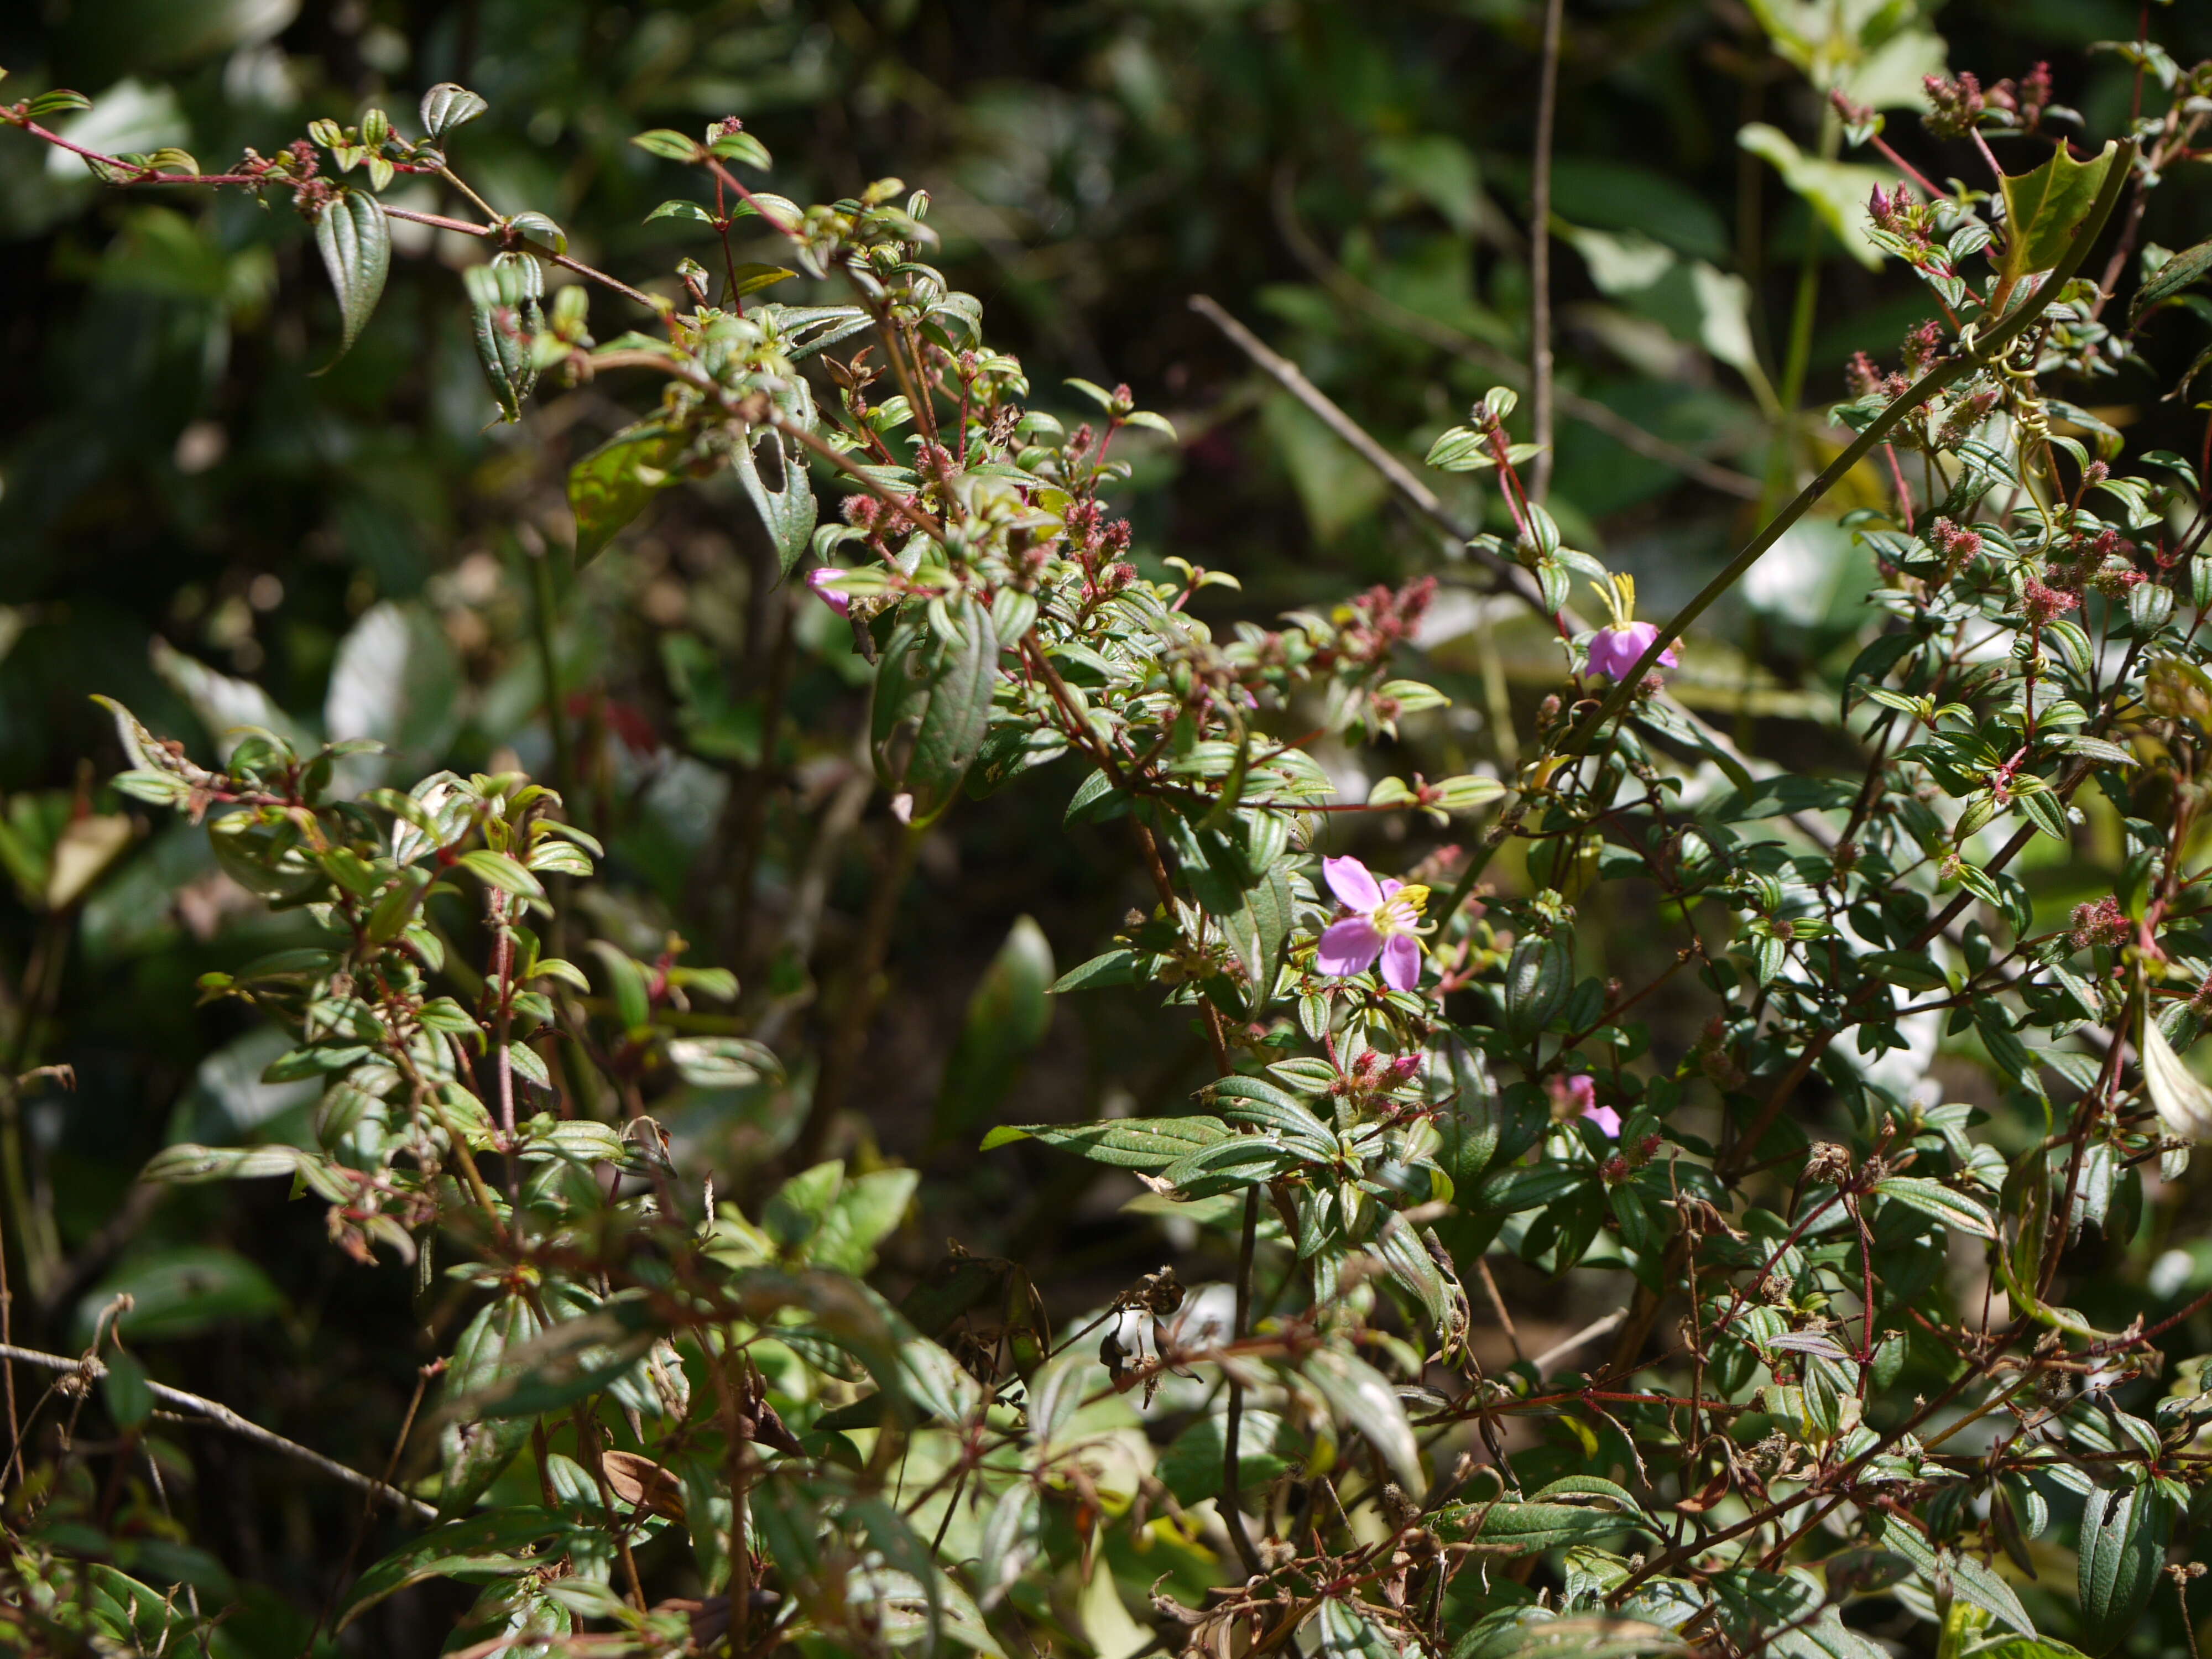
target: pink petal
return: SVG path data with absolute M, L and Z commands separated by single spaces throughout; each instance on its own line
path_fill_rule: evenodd
M 1618 1139 L 1622 1130 L 1622 1120 L 1615 1109 L 1605 1106 L 1595 1106 L 1586 1109 L 1583 1115 L 1598 1127 L 1608 1139 Z
M 848 613 L 852 599 L 836 585 L 843 574 L 842 568 L 833 566 L 819 566 L 810 571 L 806 578 L 808 584 L 818 597 L 841 615 Z
M 1588 655 L 1589 671 L 1617 681 L 1626 678 L 1659 635 L 1658 625 L 1649 622 L 1634 622 L 1623 626 L 1608 627 L 1599 630 L 1590 642 Z M 1656 666 L 1677 667 L 1679 659 L 1672 642 L 1657 658 Z
M 1419 981 L 1420 954 L 1413 938 L 1400 933 L 1389 939 L 1382 950 L 1382 975 L 1384 982 L 1392 988 L 1402 992 L 1413 992 Z
M 1325 878 L 1337 897 L 1353 910 L 1370 913 L 1382 906 L 1385 896 L 1370 871 L 1356 857 L 1324 858 L 1323 866 Z
M 1347 976 L 1364 971 L 1374 961 L 1383 943 L 1382 935 L 1362 915 L 1340 920 L 1324 931 L 1318 944 L 1317 966 L 1322 973 L 1334 976 Z
M 1380 883 L 1381 890 L 1386 898 L 1395 896 L 1407 884 L 1400 879 L 1390 878 L 1383 878 Z

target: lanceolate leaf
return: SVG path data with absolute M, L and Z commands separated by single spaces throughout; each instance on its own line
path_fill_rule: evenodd
M 342 341 L 332 364 L 349 349 L 379 302 L 388 274 L 391 245 L 388 221 L 375 197 L 352 187 L 343 188 L 329 201 L 315 221 L 314 236 L 341 310 Z
M 544 1565 L 536 1549 L 568 1534 L 571 1523 L 553 1511 L 537 1508 L 501 1509 L 434 1528 L 370 1567 L 355 1583 L 335 1614 L 335 1628 L 342 1630 L 373 1606 L 405 1587 L 435 1577 L 478 1583 L 518 1576 Z
M 442 1479 L 439 1497 L 441 1514 L 449 1517 L 466 1513 L 530 1436 L 531 1420 L 526 1417 L 463 1419 L 446 1422 L 438 1437 Z M 538 1334 L 538 1320 L 524 1298 L 511 1293 L 484 1307 L 470 1323 L 457 1343 L 442 1383 L 444 1400 L 456 1402 L 493 1387 L 500 1379 L 504 1357 Z
M 2131 319 L 2140 319 L 2148 310 L 2197 283 L 2212 270 L 2212 239 L 2209 239 L 2172 256 L 2142 283 L 2132 306 Z
M 1415 1436 L 1395 1389 L 1385 1377 L 1357 1357 L 1337 1349 L 1322 1348 L 1309 1355 L 1300 1372 L 1322 1395 L 1335 1414 L 1373 1444 L 1408 1493 L 1419 1493 L 1425 1488 Z
M 1142 1170 L 1158 1170 L 1190 1153 L 1226 1139 L 1231 1132 L 1218 1117 L 1194 1116 L 1111 1120 L 1097 1122 L 1061 1125 L 1002 1126 L 989 1132 L 981 1145 L 985 1152 L 1022 1139 L 1033 1139 L 1052 1146 L 1072 1150 L 1097 1163 Z
M 1899 1201 L 1934 1218 L 1950 1229 L 1986 1239 L 1996 1238 L 1994 1220 L 1978 1202 L 1929 1179 L 1910 1176 L 1894 1176 L 1876 1182 L 1875 1190 L 1885 1198 Z
M 987 736 L 999 646 L 988 611 L 971 603 L 955 612 L 958 635 L 948 642 L 920 615 L 908 617 L 896 630 L 878 666 L 872 716 L 872 746 L 878 775 L 885 787 L 910 797 L 911 820 L 924 823 L 950 802 Z
M 2136 1627 L 2160 1581 L 2172 1516 L 2172 1504 L 2148 1483 L 2124 1489 L 2098 1488 L 2087 1496 L 2081 1528 L 2078 1569 L 2078 1586 L 2083 1648 L 2090 1654 L 2101 1655 L 2120 1645 Z
M 2189 1140 L 2202 1140 L 2212 1136 L 2212 1093 L 2185 1065 L 2154 1018 L 2142 1020 L 2138 1042 L 2147 1089 L 2161 1124 L 2167 1133 Z
M 2043 164 L 2027 174 L 2006 176 L 2002 185 L 2007 207 L 2006 244 L 1999 270 L 2008 284 L 2027 275 L 2052 269 L 2067 255 L 2075 233 L 2091 211 L 2115 158 L 2116 147 L 2110 142 L 2099 155 L 2086 162 L 2075 161 L 2063 143 L 2055 149 Z

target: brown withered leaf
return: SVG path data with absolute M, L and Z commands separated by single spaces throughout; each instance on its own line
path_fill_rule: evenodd
M 620 1450 L 609 1450 L 601 1454 L 601 1466 L 608 1486 L 617 1497 L 641 1510 L 680 1522 L 684 1519 L 685 1510 L 681 1481 L 668 1470 L 641 1455 Z

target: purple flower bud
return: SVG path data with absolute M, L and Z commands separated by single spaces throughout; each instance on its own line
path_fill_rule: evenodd
M 824 565 L 817 567 L 809 572 L 806 580 L 814 592 L 840 615 L 849 615 L 851 599 L 837 584 L 844 573 L 840 567 Z
M 1619 682 L 1625 678 L 1660 634 L 1657 625 L 1648 622 L 1633 622 L 1622 626 L 1612 626 L 1599 629 L 1589 644 L 1587 671 Z M 1658 666 L 1678 666 L 1679 657 L 1671 643 L 1657 659 Z

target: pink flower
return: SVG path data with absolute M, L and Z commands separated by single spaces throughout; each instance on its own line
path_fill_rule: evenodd
M 1600 629 L 1588 645 L 1588 671 L 1617 681 L 1623 680 L 1659 635 L 1658 625 L 1647 622 L 1636 622 Z M 1671 643 L 1657 659 L 1658 666 L 1678 666 L 1678 656 Z
M 811 588 L 836 611 L 843 616 L 849 613 L 851 599 L 837 585 L 844 573 L 841 568 L 831 565 L 817 566 L 808 573 L 806 580 Z
M 1586 1073 L 1566 1077 L 1555 1076 L 1547 1081 L 1547 1088 L 1561 1117 L 1582 1116 L 1595 1124 L 1607 1139 L 1619 1139 L 1623 1122 L 1614 1108 L 1595 1104 L 1594 1078 Z
M 1412 991 L 1418 983 L 1421 966 L 1417 921 L 1430 890 L 1388 878 L 1379 880 L 1359 860 L 1348 856 L 1323 860 L 1324 875 L 1333 892 L 1353 914 L 1333 923 L 1320 937 L 1317 965 L 1322 974 L 1340 977 L 1364 973 L 1381 957 L 1382 981 L 1395 990 Z

